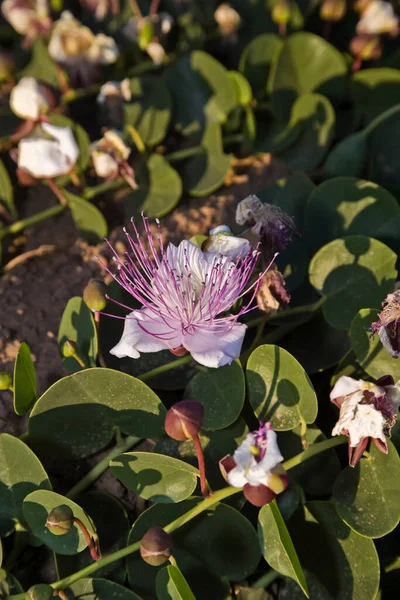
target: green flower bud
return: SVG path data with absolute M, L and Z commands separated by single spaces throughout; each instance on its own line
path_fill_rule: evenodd
M 96 279 L 91 279 L 85 288 L 83 293 L 83 297 L 84 301 L 90 310 L 97 312 L 98 311 L 102 311 L 105 307 L 107 303 L 107 299 L 106 296 L 108 292 L 108 289 L 106 285 L 102 280 Z
M 75 355 L 77 351 L 77 344 L 70 340 L 68 340 L 63 344 L 62 349 L 62 354 L 66 359 Z
M 27 593 L 29 600 L 49 600 L 54 598 L 54 589 L 50 586 L 46 584 L 38 584 L 30 588 Z
M 278 0 L 273 7 L 271 16 L 273 21 L 278 24 L 286 24 L 290 21 L 291 15 L 291 8 L 290 3 L 286 0 Z
M 320 18 L 325 21 L 332 22 L 337 22 L 343 18 L 347 10 L 347 6 L 345 0 L 324 0 L 320 8 Z
M 161 527 L 155 526 L 146 533 L 142 539 L 140 549 L 141 556 L 144 561 L 153 566 L 159 566 L 168 561 L 171 555 L 172 539 L 170 535 L 164 531 Z
M 67 505 L 61 505 L 56 507 L 49 512 L 46 522 L 46 526 L 52 534 L 57 536 L 66 534 L 72 529 L 74 522 L 74 515 L 72 509 Z
M 192 438 L 197 435 L 204 421 L 204 406 L 198 402 L 190 400 L 177 402 L 171 409 L 168 410 L 165 421 L 165 430 L 168 436 L 179 441 L 184 441 Z
M 10 389 L 12 386 L 13 381 L 12 377 L 9 373 L 5 372 L 0 372 L 0 391 L 4 391 Z
M 154 27 L 152 22 L 148 19 L 143 19 L 142 26 L 139 35 L 138 40 L 138 44 L 141 50 L 146 50 L 147 46 L 151 43 L 154 37 Z

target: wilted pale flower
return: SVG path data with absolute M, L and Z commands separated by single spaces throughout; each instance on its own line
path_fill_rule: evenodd
M 27 44 L 30 44 L 38 35 L 46 35 L 50 29 L 52 22 L 51 18 L 49 17 L 48 4 L 47 0 L 3 0 L 1 9 L 4 17 L 18 33 L 24 36 Z
M 51 57 L 57 62 L 63 65 L 73 65 L 83 61 L 98 64 L 111 64 L 117 61 L 119 53 L 114 39 L 101 33 L 94 35 L 92 31 L 77 20 L 73 16 L 69 11 L 64 11 L 61 15 L 59 20 L 55 24 L 51 36 L 48 48 Z
M 378 449 L 387 454 L 388 450 L 386 436 L 390 437 L 391 430 L 396 423 L 400 402 L 400 382 L 394 385 L 393 377 L 387 376 L 380 379 L 375 384 L 361 380 L 356 380 L 347 376 L 341 376 L 331 391 L 330 399 L 340 410 L 339 420 L 332 431 L 332 435 L 347 435 L 349 439 L 349 464 L 353 467 L 358 463 L 367 445 L 370 437 Z
M 146 46 L 146 51 L 149 56 L 152 60 L 155 65 L 161 65 L 164 60 L 166 53 L 162 45 L 159 42 L 153 41 Z
M 112 99 L 117 99 L 121 101 L 129 102 L 132 96 L 130 86 L 130 82 L 128 78 L 121 81 L 111 81 L 107 82 L 101 86 L 99 93 L 97 97 L 97 102 L 100 104 L 106 104 Z
M 246 329 L 245 325 L 238 322 L 239 317 L 250 310 L 252 299 L 235 315 L 228 313 L 232 306 L 248 291 L 253 290 L 253 298 L 258 284 L 258 278 L 251 288 L 247 287 L 259 255 L 258 251 L 251 251 L 243 258 L 233 262 L 227 257 L 214 253 L 206 253 L 186 239 L 176 247 L 171 243 L 164 249 L 161 234 L 157 235 L 159 251 L 155 247 L 154 239 L 149 227 L 148 220 L 143 218 L 150 254 L 146 250 L 133 221 L 135 237 L 126 233 L 133 257 L 128 254 L 124 263 L 114 251 L 119 271 L 113 278 L 143 306 L 140 310 L 135 310 L 127 316 L 121 341 L 110 351 L 116 356 L 138 358 L 141 352 L 156 352 L 168 349 L 181 355 L 184 350 L 188 351 L 196 361 L 208 367 L 216 368 L 230 363 L 239 356 Z
M 241 22 L 241 18 L 238 12 L 228 3 L 223 3 L 218 6 L 214 13 L 214 18 L 218 26 L 220 31 L 223 36 L 229 36 L 237 31 L 239 27 Z
M 123 33 L 128 40 L 138 43 L 143 50 L 145 50 L 148 43 L 150 43 L 154 38 L 159 41 L 166 37 L 171 31 L 174 21 L 173 17 L 166 12 L 162 12 L 155 14 L 139 18 L 136 16 L 131 17 L 123 29 Z
M 94 13 L 95 18 L 98 20 L 104 20 L 109 12 L 113 15 L 118 15 L 120 12 L 120 4 L 119 0 L 80 0 L 81 4 L 90 11 Z
M 90 148 L 91 156 L 96 174 L 100 177 L 111 180 L 118 176 L 122 176 L 134 190 L 138 187 L 135 181 L 133 169 L 128 165 L 127 160 L 130 156 L 131 150 L 124 142 L 121 132 L 111 129 L 104 132 L 103 138 L 91 144 Z
M 35 179 L 52 178 L 67 174 L 72 170 L 79 156 L 79 149 L 71 129 L 68 127 L 60 127 L 42 121 L 41 126 L 41 131 L 36 130 L 34 134 L 21 140 L 18 147 L 18 168 Z
M 23 77 L 13 89 L 10 98 L 10 107 L 16 115 L 23 119 L 37 121 L 55 106 L 55 99 L 52 95 L 49 86 L 37 80 L 33 77 Z
M 228 257 L 232 260 L 236 260 L 238 258 L 242 258 L 251 251 L 251 245 L 249 241 L 243 238 L 235 237 L 228 226 L 223 225 L 210 230 L 210 235 L 202 245 L 202 250 L 205 252 L 211 252 L 223 255 Z
M 283 306 L 287 306 L 289 304 L 291 297 L 287 291 L 284 277 L 276 267 L 274 264 L 263 276 L 256 295 L 257 305 L 260 310 L 267 313 L 273 313 Z
M 260 238 L 265 238 L 268 243 L 274 251 L 280 251 L 285 249 L 289 244 L 295 231 L 295 226 L 293 220 L 282 210 L 277 206 L 261 202 L 258 197 L 254 195 L 250 195 L 240 202 L 237 207 L 236 214 L 236 222 L 240 225 L 247 223 L 253 232 L 257 234 Z
M 260 423 L 260 428 L 248 434 L 245 439 L 232 456 L 227 456 L 220 461 L 221 470 L 228 483 L 234 487 L 243 488 L 244 494 L 249 501 L 258 506 L 268 503 L 279 493 L 287 487 L 288 482 L 286 473 L 281 465 L 283 458 L 278 447 L 277 436 L 269 422 L 264 424 Z
M 395 13 L 391 3 L 380 0 L 372 0 L 366 7 L 356 27 L 357 34 L 377 35 L 384 34 L 389 34 L 393 36 L 397 35 L 399 28 L 399 20 Z
M 110 81 L 101 86 L 100 91 L 97 97 L 97 102 L 99 105 L 99 119 L 101 124 L 108 127 L 112 127 L 117 129 L 121 129 L 123 125 L 124 111 L 124 104 L 130 101 L 132 97 L 129 78 L 127 78 L 121 81 Z
M 378 315 L 378 321 L 372 323 L 371 328 L 372 334 L 378 333 L 380 339 L 382 344 L 388 352 L 393 358 L 400 358 L 400 290 L 395 290 L 394 292 L 388 295 L 383 304 L 383 309 Z
M 361 61 L 366 60 L 377 60 L 381 57 L 382 51 L 382 46 L 378 35 L 368 35 L 364 34 L 355 36 L 351 41 L 349 47 L 350 52 L 356 57 L 360 59 Z

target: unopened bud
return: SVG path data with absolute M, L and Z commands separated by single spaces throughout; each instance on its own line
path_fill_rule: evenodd
M 12 377 L 9 373 L 5 372 L 0 372 L 0 391 L 4 391 L 10 389 L 12 386 L 13 381 Z
M 362 60 L 378 60 L 382 53 L 382 49 L 380 41 L 379 36 L 373 35 L 360 34 L 351 40 L 349 48 L 351 53 L 358 58 Z
M 143 560 L 153 566 L 159 566 L 168 561 L 171 555 L 172 543 L 172 539 L 170 535 L 164 531 L 161 527 L 155 526 L 146 533 L 142 539 L 140 547 L 140 553 Z
M 38 584 L 30 588 L 27 593 L 29 600 L 50 600 L 54 598 L 54 589 L 50 586 L 46 584 Z
M 204 421 L 204 406 L 198 402 L 190 400 L 185 400 L 177 403 L 170 409 L 168 410 L 165 421 L 165 432 L 172 438 L 179 441 L 184 441 L 193 438 L 199 433 Z
M 263 506 L 270 503 L 275 498 L 276 494 L 273 490 L 266 486 L 261 484 L 257 486 L 253 486 L 249 484 L 246 484 L 243 489 L 244 497 L 253 505 L 259 507 Z
M 273 22 L 279 24 L 286 24 L 290 21 L 291 15 L 291 10 L 290 3 L 286 0 L 278 0 L 273 7 L 271 15 Z
M 83 293 L 83 297 L 84 301 L 90 310 L 97 312 L 103 310 L 107 304 L 107 300 L 106 296 L 108 292 L 108 289 L 106 285 L 102 280 L 96 279 L 91 279 L 85 288 Z
M 6 50 L 0 50 L 0 81 L 7 81 L 11 77 L 15 70 L 15 61 L 12 55 L 12 53 Z
M 149 19 L 143 19 L 141 29 L 138 38 L 138 44 L 141 50 L 145 50 L 154 37 L 154 27 L 152 21 Z
M 56 507 L 49 512 L 46 522 L 46 526 L 53 535 L 64 535 L 69 532 L 72 528 L 74 523 L 74 515 L 72 509 L 67 505 L 61 505 Z
M 336 22 L 342 19 L 345 14 L 347 10 L 347 6 L 345 0 L 324 0 L 320 8 L 320 18 L 325 21 L 332 22 Z
M 76 343 L 70 340 L 68 340 L 63 344 L 62 349 L 62 354 L 65 358 L 74 357 L 77 352 L 77 347 Z

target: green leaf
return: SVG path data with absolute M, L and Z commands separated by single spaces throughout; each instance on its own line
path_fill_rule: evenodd
M 286 350 L 273 345 L 264 345 L 258 347 L 248 359 L 246 373 L 249 400 L 258 418 L 263 421 L 271 421 L 273 428 L 284 431 L 293 429 L 302 423 L 313 423 L 317 415 L 317 398 L 311 383 L 303 367 Z
M 103 556 L 110 554 L 125 547 L 130 528 L 128 516 L 124 507 L 120 502 L 108 493 L 100 491 L 90 491 L 79 496 L 79 504 L 85 512 L 89 514 L 95 526 L 100 542 L 100 548 Z M 56 560 L 58 577 L 62 579 L 84 568 L 93 563 L 89 550 L 87 549 L 78 554 L 72 555 L 56 555 Z M 109 578 L 121 584 L 125 583 L 126 571 L 124 558 L 95 572 L 98 577 Z
M 400 367 L 399 360 L 391 357 L 381 343 L 378 335 L 372 336 L 369 330 L 372 323 L 378 320 L 378 316 L 379 310 L 371 309 L 362 309 L 357 314 L 352 321 L 350 329 L 350 337 L 355 355 L 362 369 L 372 378 L 377 379 L 390 373 L 396 381 L 400 379 Z
M 146 76 L 130 79 L 130 86 L 132 97 L 130 102 L 124 104 L 124 121 L 125 125 L 129 124 L 134 127 L 147 147 L 152 147 L 160 143 L 166 136 L 172 112 L 172 100 L 167 86 L 163 78 L 148 75 Z
M 129 489 L 145 499 L 155 502 L 164 503 L 181 502 L 190 496 L 196 488 L 198 475 L 198 470 L 189 464 L 171 457 L 151 452 L 129 452 L 118 456 L 111 461 L 110 465 L 112 473 Z
M 318 93 L 328 97 L 333 102 L 340 102 L 344 95 L 345 81 L 347 73 L 347 66 L 341 53 L 322 38 L 312 33 L 301 32 L 290 35 L 285 41 L 283 47 L 274 66 L 271 85 L 272 92 L 271 99 L 273 112 L 280 120 L 285 121 L 289 119 L 292 105 L 298 96 L 312 92 Z
M 88 243 L 96 244 L 100 241 L 107 235 L 108 229 L 107 223 L 104 217 L 97 207 L 88 201 L 81 198 L 63 189 L 63 195 L 67 198 L 69 208 L 76 227 L 80 233 Z
M 218 123 L 224 123 L 228 114 L 236 105 L 236 92 L 234 84 L 229 77 L 228 72 L 220 63 L 204 51 L 196 50 L 180 58 L 173 66 L 168 68 L 166 72 L 166 80 L 173 98 L 174 104 L 173 122 L 178 132 L 185 136 L 202 132 L 208 119 Z
M 160 570 L 157 574 L 156 581 L 156 592 L 158 600 L 196 600 L 187 582 L 179 568 L 173 565 L 170 565 Z
M 377 237 L 377 231 L 386 225 L 394 218 L 400 216 L 400 209 L 396 200 L 389 192 L 374 183 L 352 177 L 337 177 L 324 182 L 311 193 L 305 213 L 305 223 L 308 236 L 313 248 L 317 249 L 326 243 L 339 237 L 359 234 Z
M 184 396 L 203 404 L 205 409 L 205 417 L 203 425 L 204 429 L 215 430 L 225 428 L 234 422 L 238 417 L 243 407 L 245 396 L 245 384 L 243 371 L 239 359 L 230 364 L 218 369 L 207 369 L 198 373 L 189 383 L 185 391 Z
M 234 84 L 236 90 L 237 104 L 241 106 L 245 106 L 249 105 L 252 100 L 252 90 L 250 85 L 248 81 L 245 76 L 241 73 L 237 71 L 229 71 L 228 74 Z
M 316 600 L 354 600 L 359 598 L 363 600 L 375 600 L 378 591 L 380 570 L 378 557 L 373 541 L 361 536 L 349 528 L 340 518 L 337 514 L 334 505 L 329 502 L 314 501 L 309 503 L 289 521 L 289 530 L 298 553 L 301 564 L 306 574 L 307 583 L 311 593 L 310 597 Z
M 273 501 L 265 505 L 260 509 L 258 517 L 258 534 L 261 548 L 264 558 L 273 569 L 285 576 L 294 579 L 299 585 L 307 597 L 309 597 L 306 580 L 303 571 L 290 535 L 278 507 L 275 499 Z
M 56 64 L 50 56 L 46 46 L 45 42 L 42 38 L 37 37 L 32 46 L 32 57 L 29 63 L 20 74 L 20 77 L 24 77 L 31 76 L 43 81 L 57 88 L 59 87 L 59 82 Z
M 2 160 L 0 160 L 0 201 L 10 214 L 16 219 L 18 217 L 14 202 L 14 197 L 12 184 L 10 178 Z
M 80 528 L 75 523 L 69 532 L 63 535 L 55 535 L 50 532 L 46 525 L 48 513 L 53 509 L 61 505 L 67 505 L 72 509 L 74 516 L 82 521 L 90 533 L 95 531 L 93 524 L 84 511 L 75 503 L 66 497 L 51 491 L 41 490 L 37 490 L 25 497 L 22 508 L 24 517 L 32 533 L 57 554 L 75 554 L 84 550 L 87 546 L 86 540 Z
M 328 156 L 323 166 L 323 169 L 327 177 L 352 176 L 358 177 L 362 175 L 368 158 L 368 150 L 367 137 L 364 132 L 357 132 L 346 137 L 333 147 Z
M 71 341 L 77 344 L 77 354 L 86 365 L 92 367 L 96 366 L 96 362 L 98 351 L 98 343 L 96 327 L 92 313 L 81 297 L 73 297 L 68 302 L 64 310 L 61 320 L 58 333 L 58 342 L 61 354 L 63 346 L 66 341 Z M 66 369 L 71 372 L 75 372 L 83 369 L 74 357 L 63 358 L 63 363 Z
M 138 180 L 139 189 L 132 191 L 124 199 L 124 209 L 127 216 L 132 217 L 137 217 L 143 212 L 150 218 L 161 218 L 173 210 L 178 204 L 182 194 L 182 182 L 180 177 L 176 170 L 170 165 L 164 157 L 158 154 L 152 154 L 149 158 L 147 164 L 147 169 L 146 180 L 142 182 L 140 177 Z
M 293 129 L 297 127 L 301 126 L 301 132 L 290 146 L 285 148 L 279 152 L 279 156 L 290 168 L 308 171 L 318 166 L 326 155 L 334 134 L 335 118 L 335 112 L 329 100 L 321 94 L 309 93 L 300 96 L 294 103 L 292 107 L 289 127 Z
M 356 532 L 366 537 L 373 538 L 383 537 L 396 528 L 400 519 L 400 459 L 396 449 L 388 439 L 388 454 L 383 454 L 372 442 L 370 445 L 369 456 L 361 459 L 355 468 L 348 467 L 340 473 L 334 487 L 334 498 L 336 509 L 340 517 Z
M 208 120 L 206 128 L 201 143 L 204 149 L 204 153 L 194 157 L 190 158 L 185 162 L 182 173 L 182 178 L 185 189 L 192 195 L 198 197 L 202 197 L 210 194 L 221 186 L 231 165 L 232 155 L 225 154 L 223 150 L 221 127 L 218 123 Z
M 330 384 L 332 388 L 339 378 L 343 376 L 350 376 L 356 379 L 365 379 L 367 376 L 365 372 L 360 365 L 357 360 L 357 358 L 353 349 L 350 349 L 340 361 L 337 366 L 331 378 Z
M 4 432 L 0 437 L 0 538 L 13 533 L 16 523 L 25 524 L 22 512 L 22 502 L 27 495 L 40 488 L 51 490 L 51 484 L 46 473 L 37 457 L 23 442 Z
M 239 65 L 239 71 L 244 74 L 252 87 L 254 96 L 258 99 L 263 98 L 267 92 L 269 78 L 274 61 L 276 61 L 283 46 L 283 42 L 276 34 L 261 34 L 253 39 L 245 48 L 241 55 Z
M 165 408 L 155 393 L 142 382 L 128 375 L 105 368 L 94 368 L 82 371 L 61 379 L 48 389 L 39 399 L 30 415 L 29 424 L 29 437 L 33 445 L 46 454 L 53 452 L 64 458 L 82 459 L 104 448 L 111 440 L 114 434 L 114 429 L 117 425 L 124 433 L 139 437 L 150 437 L 162 435 L 165 416 Z
M 369 161 L 368 162 L 368 177 L 373 181 L 383 186 L 393 192 L 397 197 L 400 192 L 400 179 L 398 171 L 398 166 L 400 158 L 398 143 L 397 144 L 400 134 L 400 113 L 399 111 L 394 114 L 389 116 L 369 133 L 368 138 Z
M 14 410 L 16 414 L 21 416 L 30 410 L 35 403 L 37 398 L 36 377 L 36 373 L 29 346 L 24 342 L 22 342 L 18 351 L 14 367 L 13 381 L 14 399 Z
M 350 93 L 353 104 L 362 110 L 365 122 L 368 123 L 388 109 L 393 106 L 400 103 L 400 74 L 398 69 L 386 68 L 378 68 L 363 69 L 353 74 L 350 83 Z
M 69 586 L 67 593 L 68 600 L 72 599 L 89 600 L 110 600 L 111 598 L 114 600 L 142 600 L 142 598 L 132 591 L 114 582 L 99 578 L 83 578 Z
M 352 320 L 359 310 L 365 307 L 366 303 L 376 307 L 393 288 L 397 273 L 395 268 L 396 256 L 388 247 L 376 240 L 365 236 L 354 235 L 335 240 L 324 246 L 315 254 L 310 264 L 309 276 L 311 284 L 322 295 L 327 297 L 323 307 L 325 317 L 330 325 L 339 329 L 348 330 Z

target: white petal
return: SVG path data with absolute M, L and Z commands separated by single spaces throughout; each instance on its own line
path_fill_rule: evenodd
M 394 12 L 392 5 L 388 2 L 384 2 L 380 0 L 374 0 L 369 3 L 364 11 L 360 20 L 357 25 L 356 30 L 358 34 L 368 34 L 375 35 L 389 33 L 396 31 L 399 22 Z
M 57 142 L 33 137 L 22 139 L 19 144 L 18 165 L 21 169 L 25 170 L 37 179 L 46 178 L 53 178 L 67 173 L 71 170 L 71 165 L 66 159 L 65 155 L 60 152 L 59 144 Z
M 207 367 L 214 368 L 220 367 L 229 364 L 234 360 L 239 358 L 244 337 L 247 327 L 242 324 L 235 323 L 228 332 L 223 332 L 216 326 L 210 325 L 209 327 L 201 329 L 195 328 L 193 334 L 188 334 L 182 337 L 182 344 L 191 354 L 194 359 L 199 363 Z
M 103 178 L 107 178 L 117 173 L 118 169 L 118 165 L 112 156 L 104 152 L 99 151 L 95 151 L 91 154 L 94 167 L 97 175 Z
M 152 60 L 154 64 L 158 65 L 162 63 L 164 59 L 165 55 L 165 51 L 163 47 L 157 42 L 151 42 L 147 45 L 146 50 L 147 54 L 149 55 Z
M 228 257 L 232 260 L 236 260 L 238 258 L 242 258 L 251 251 L 251 243 L 246 239 L 236 237 L 232 235 L 227 235 L 223 233 L 218 233 L 213 235 L 207 240 L 206 247 L 206 253 L 216 253 Z
M 96 35 L 93 43 L 87 52 L 87 56 L 90 61 L 101 64 L 110 64 L 115 63 L 119 55 L 118 49 L 114 39 L 101 33 Z
M 237 466 L 232 469 L 227 475 L 227 479 L 230 485 L 237 488 L 243 488 L 246 483 L 248 483 L 247 479 L 245 475 L 245 472 L 241 467 Z
M 253 433 L 249 433 L 246 437 L 244 441 L 238 446 L 233 455 L 233 458 L 237 466 L 241 467 L 243 469 L 248 469 L 255 460 L 253 455 L 251 451 L 251 447 L 255 444 L 255 436 Z
M 19 82 L 12 90 L 10 98 L 10 107 L 16 115 L 24 119 L 30 119 L 37 120 L 41 114 L 45 113 L 48 109 L 49 105 L 46 98 L 42 92 L 39 82 L 34 77 L 24 77 Z
M 33 9 L 26 7 L 21 7 L 21 4 L 15 0 L 4 0 L 1 9 L 5 18 L 17 32 L 22 35 L 26 35 L 29 31 L 33 22 L 36 18 L 36 14 Z
M 380 438 L 383 442 L 386 439 L 383 430 L 385 420 L 381 412 L 375 409 L 373 405 L 369 404 L 359 404 L 363 397 L 361 392 L 352 395 L 342 403 L 339 419 L 332 432 L 332 435 L 340 435 L 343 430 L 347 430 L 349 434 L 351 447 L 356 447 L 363 437 L 368 437 Z
M 69 127 L 63 127 L 57 126 L 44 122 L 42 125 L 43 130 L 57 140 L 61 153 L 66 157 L 66 161 L 70 164 L 70 170 L 76 162 L 79 156 L 79 148 L 72 131 Z
M 279 449 L 277 435 L 275 431 L 270 428 L 267 433 L 267 446 L 265 456 L 259 464 L 263 469 L 269 475 L 270 471 L 279 464 L 283 461 L 283 457 Z
M 141 352 L 155 352 L 180 346 L 180 339 L 173 336 L 170 340 L 171 332 L 162 320 L 155 321 L 152 313 L 148 308 L 131 312 L 126 319 L 123 333 L 120 342 L 109 352 L 120 358 L 127 356 L 134 358 L 138 358 Z M 156 336 L 161 335 L 169 338 L 167 340 Z
M 342 396 L 346 396 L 355 392 L 360 391 L 360 382 L 348 376 L 341 376 L 335 384 L 330 394 L 330 398 L 333 402 L 333 400 Z

